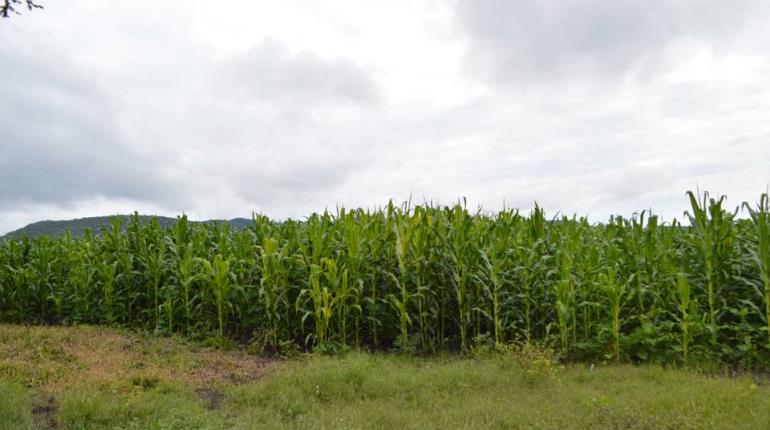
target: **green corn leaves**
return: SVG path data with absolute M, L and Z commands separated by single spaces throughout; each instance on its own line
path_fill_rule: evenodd
M 564 217 L 549 219 L 538 205 L 527 215 L 507 209 L 493 214 L 470 212 L 462 201 L 449 207 L 392 203 L 378 210 L 354 209 L 314 214 L 303 221 L 274 221 L 255 213 L 251 227 L 237 231 L 226 225 L 190 223 L 184 215 L 168 230 L 155 222 L 143 223 L 136 214 L 125 225 L 117 220 L 98 233 L 88 232 L 84 236 L 11 240 L 0 243 L 0 321 L 30 323 L 101 323 L 201 338 L 213 337 L 241 342 L 262 342 L 262 351 L 276 351 L 288 345 L 329 350 L 344 348 L 433 352 L 444 349 L 467 351 L 480 344 L 537 343 L 558 350 L 563 358 L 698 363 L 704 361 L 770 367 L 770 199 L 763 194 L 757 204 L 745 204 L 747 219 L 725 210 L 726 199 L 688 193 L 687 225 L 663 222 L 646 211 L 628 218 L 612 217 L 608 222 L 591 224 L 586 218 Z

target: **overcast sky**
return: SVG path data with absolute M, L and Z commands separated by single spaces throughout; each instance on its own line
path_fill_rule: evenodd
M 338 205 L 376 207 L 391 199 L 451 203 L 461 196 L 492 211 L 506 205 L 528 210 L 536 199 L 552 215 L 558 211 L 588 215 L 595 220 L 649 208 L 667 218 L 680 217 L 686 206 L 685 191 L 697 187 L 728 195 L 729 206 L 756 200 L 770 182 L 770 4 L 765 0 L 533 0 L 259 1 L 39 0 L 47 8 L 0 21 L 0 234 L 34 221 L 133 212 L 175 215 L 184 212 L 197 219 L 247 217 L 255 210 L 277 218 L 300 217 Z

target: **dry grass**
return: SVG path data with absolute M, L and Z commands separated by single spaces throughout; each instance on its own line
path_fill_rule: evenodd
M 0 377 L 15 380 L 42 393 L 54 395 L 73 385 L 86 384 L 93 387 L 106 387 L 119 388 L 126 385 L 138 385 L 151 386 L 161 382 L 177 382 L 194 389 L 220 386 L 256 381 L 276 367 L 279 362 L 256 357 L 241 351 L 224 351 L 193 345 L 177 338 L 144 337 L 124 331 L 86 326 L 72 327 L 28 327 L 0 324 Z

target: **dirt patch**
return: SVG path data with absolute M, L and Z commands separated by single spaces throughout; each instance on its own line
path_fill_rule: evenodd
M 274 369 L 280 362 L 257 357 L 237 351 L 231 351 L 225 352 L 213 350 L 205 350 L 195 353 L 199 366 L 172 374 L 177 379 L 182 380 L 191 385 L 206 386 L 213 384 L 239 384 L 252 382 L 261 378 Z
M 28 386 L 40 388 L 43 393 L 55 395 L 73 385 L 84 383 L 94 387 L 123 385 L 150 389 L 162 382 L 178 382 L 193 388 L 217 387 L 256 381 L 280 365 L 280 361 L 257 357 L 240 350 L 226 351 L 199 347 L 178 338 L 145 337 L 119 330 L 85 326 L 75 327 L 24 327 L 0 324 L 0 368 L 22 378 Z
M 199 388 L 195 390 L 200 400 L 206 403 L 206 407 L 210 410 L 214 410 L 219 408 L 221 404 L 225 397 L 221 391 L 211 388 Z
M 240 351 L 223 352 L 207 348 L 198 349 L 184 344 L 178 339 L 133 339 L 128 336 L 107 333 L 90 340 L 84 344 L 72 343 L 66 350 L 82 364 L 83 372 L 77 377 L 104 381 L 117 380 L 152 381 L 152 384 L 144 383 L 138 384 L 146 388 L 153 386 L 162 381 L 178 381 L 194 387 L 203 387 L 238 381 L 242 383 L 256 381 L 275 366 L 276 362 L 252 356 Z
M 58 425 L 56 419 L 58 411 L 58 406 L 52 396 L 43 403 L 37 404 L 32 408 L 33 419 L 36 425 L 36 428 L 49 429 L 55 429 Z

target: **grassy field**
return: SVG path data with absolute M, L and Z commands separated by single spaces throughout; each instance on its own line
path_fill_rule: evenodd
M 122 331 L 91 327 L 61 328 L 0 325 L 0 429 L 46 428 L 71 429 L 306 428 L 513 428 L 702 429 L 770 428 L 770 383 L 759 376 L 707 376 L 689 370 L 644 366 L 560 366 L 540 352 L 480 353 L 469 358 L 447 357 L 422 358 L 353 353 L 335 357 L 306 356 L 284 361 L 260 359 L 245 351 L 218 351 L 175 339 L 141 336 Z

